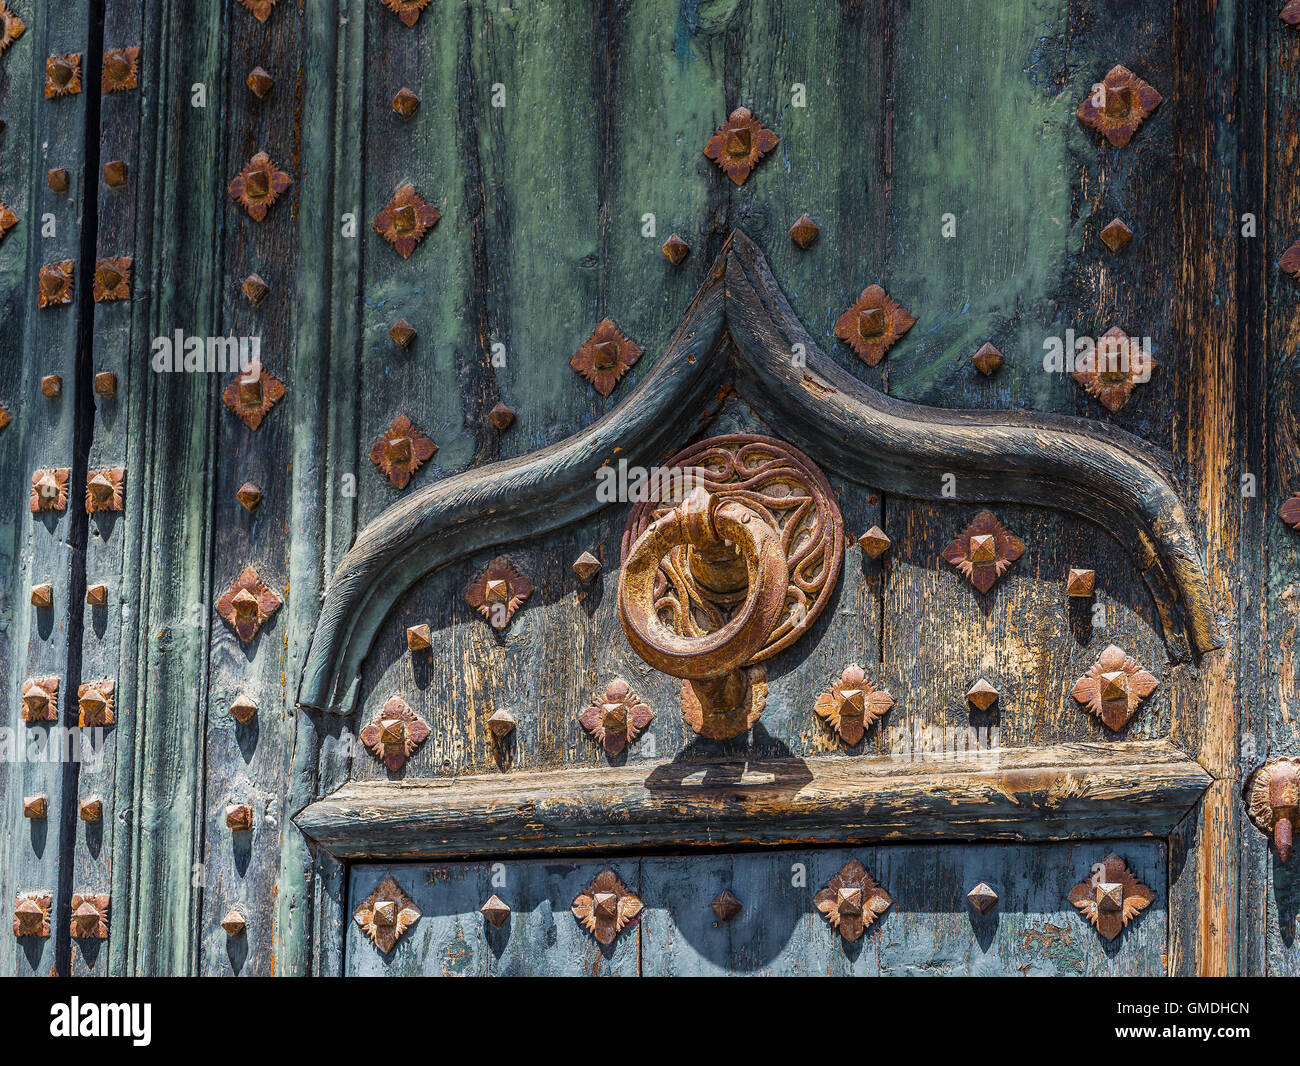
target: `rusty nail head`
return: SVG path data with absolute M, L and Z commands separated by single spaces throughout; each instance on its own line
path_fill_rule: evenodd
M 679 266 L 689 254 L 690 249 L 687 243 L 674 233 L 668 239 L 661 247 L 661 252 L 672 265 Z
M 104 607 L 107 603 L 108 591 L 106 583 L 99 582 L 88 585 L 86 593 L 86 602 L 93 607 Z
M 891 540 L 878 525 L 874 525 L 858 538 L 858 544 L 867 555 L 874 559 L 878 559 L 892 544 Z
M 414 328 L 405 318 L 401 318 L 390 328 L 389 336 L 396 345 L 403 350 L 407 350 L 418 334 Z
M 1095 584 L 1095 571 L 1090 569 L 1079 569 L 1071 568 L 1068 573 L 1067 582 L 1067 596 L 1077 598 L 1087 598 L 1092 596 Z
M 966 692 L 966 699 L 974 706 L 982 711 L 988 710 L 999 698 L 999 692 L 982 677 Z
M 409 119 L 420 106 L 420 98 L 408 88 L 404 87 L 397 92 L 392 101 L 392 109 L 404 119 Z
M 43 820 L 47 818 L 48 812 L 48 803 L 47 796 L 43 793 L 23 798 L 23 811 L 24 817 L 34 820 Z
M 502 402 L 498 402 L 488 413 L 487 419 L 500 433 L 508 429 L 515 419 L 515 412 Z
M 232 701 L 230 708 L 231 715 L 240 725 L 247 725 L 255 719 L 258 713 L 258 707 L 255 701 L 245 694 L 241 694 Z
M 253 272 L 241 283 L 241 291 L 245 297 L 254 307 L 259 306 L 269 293 L 269 286 L 259 274 Z
M 274 80 L 268 72 L 260 66 L 255 66 L 249 74 L 246 81 L 248 87 L 258 99 L 264 99 L 274 86 Z
M 227 827 L 234 832 L 243 832 L 250 831 L 253 826 L 253 808 L 247 804 L 229 804 L 225 810 L 225 819 Z
M 44 396 L 48 398 L 53 399 L 61 397 L 62 391 L 62 379 L 60 375 L 54 374 L 42 377 L 40 385 L 41 391 Z
M 603 568 L 601 562 L 590 552 L 584 551 L 571 566 L 575 573 L 583 582 L 590 582 Z
M 428 624 L 420 624 L 406 628 L 406 635 L 409 651 L 421 651 L 430 649 L 432 641 L 430 628 Z
M 516 727 L 516 717 L 507 710 L 502 709 L 494 712 L 487 720 L 488 729 L 496 738 L 502 738 L 510 734 Z
M 116 396 L 118 383 L 116 372 L 103 371 L 95 374 L 93 381 L 93 387 L 96 394 L 103 398 L 112 398 Z
M 81 801 L 79 808 L 79 816 L 84 822 L 91 823 L 101 822 L 103 818 L 103 802 L 97 795 Z
M 998 348 L 991 343 L 985 343 L 975 354 L 972 358 L 973 365 L 985 376 L 991 376 L 1004 364 L 1004 357 Z
M 1112 253 L 1118 253 L 1130 242 L 1133 232 L 1122 220 L 1116 217 L 1101 230 L 1099 236 Z
M 70 184 L 69 172 L 65 169 L 49 169 L 47 176 L 48 184 L 51 191 L 61 194 L 68 191 Z
M 792 240 L 800 247 L 805 250 L 809 248 L 818 240 L 820 232 L 819 228 L 807 214 L 803 214 L 790 228 L 788 232 Z
M 252 512 L 260 505 L 263 499 L 263 494 L 259 487 L 251 482 L 245 482 L 236 493 L 237 498 L 240 503 L 247 511 Z
M 53 590 L 52 585 L 46 583 L 36 585 L 31 588 L 30 599 L 31 604 L 40 609 L 47 609 L 53 606 Z
M 114 160 L 105 164 L 103 172 L 105 184 L 112 188 L 121 188 L 127 183 L 127 164 L 120 160 Z
M 220 924 L 223 930 L 232 938 L 243 933 L 246 927 L 246 920 L 238 910 L 231 908 L 224 917 Z

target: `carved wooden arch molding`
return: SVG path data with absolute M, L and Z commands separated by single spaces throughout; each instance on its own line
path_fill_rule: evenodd
M 363 660 L 392 605 L 418 579 L 462 557 L 518 539 L 522 516 L 531 537 L 560 529 L 604 507 L 594 492 L 596 471 L 615 457 L 650 466 L 692 434 L 699 408 L 709 401 L 735 358 L 735 388 L 779 436 L 806 451 L 828 472 L 899 495 L 940 501 L 942 472 L 957 474 L 964 502 L 1014 502 L 1064 509 L 1095 521 L 1113 533 L 1134 557 L 1154 597 L 1170 653 L 1177 660 L 1221 646 L 1204 569 L 1166 457 L 1135 436 L 1084 419 L 1036 413 L 947 410 L 903 402 L 878 392 L 845 372 L 821 351 L 793 313 L 757 246 L 739 230 L 733 231 L 655 367 L 617 408 L 579 434 L 537 452 L 444 479 L 391 506 L 361 532 L 328 586 L 301 678 L 298 703 L 347 715 L 354 708 Z M 792 344 L 804 345 L 806 365 L 798 368 L 790 357 Z

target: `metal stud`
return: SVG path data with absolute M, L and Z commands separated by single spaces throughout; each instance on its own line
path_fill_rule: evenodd
M 225 825 L 233 832 L 247 832 L 252 830 L 254 821 L 254 813 L 250 804 L 228 804 L 225 809 Z
M 637 362 L 643 353 L 643 349 L 622 333 L 612 319 L 605 318 L 597 325 L 588 338 L 570 360 L 570 366 L 589 381 L 602 396 L 608 396 L 625 372 Z
M 394 696 L 387 701 L 381 711 L 360 733 L 360 739 L 390 771 L 399 772 L 413 752 L 426 740 L 430 732 L 428 726 L 400 697 Z
M 499 632 L 506 627 L 524 601 L 532 594 L 534 584 L 516 570 L 505 556 L 497 556 L 471 583 L 466 592 L 466 601 Z
M 487 420 L 500 432 L 507 430 L 513 423 L 516 416 L 514 411 L 504 403 L 498 402 L 487 414 Z
M 40 383 L 40 389 L 43 396 L 50 399 L 56 399 L 61 397 L 62 393 L 62 380 L 61 375 L 53 374 L 42 377 Z
M 44 94 L 47 99 L 56 98 L 80 93 L 82 88 L 81 62 L 82 58 L 80 52 L 61 55 L 53 55 L 47 58 L 45 69 Z
M 259 99 L 264 99 L 274 87 L 275 82 L 271 75 L 262 66 L 255 66 L 246 78 L 246 84 L 252 93 Z
M 584 582 L 589 582 L 603 570 L 602 563 L 590 552 L 584 551 L 575 561 L 572 565 L 573 572 Z
M 102 371 L 95 374 L 93 381 L 93 391 L 102 398 L 109 399 L 114 398 L 117 392 L 118 382 L 116 373 L 108 371 Z
M 403 350 L 407 350 L 418 334 L 413 326 L 404 318 L 400 318 L 389 330 L 389 336 L 396 345 Z
M 1300 0 L 1289 0 L 1280 13 L 1279 17 L 1290 26 L 1300 25 Z M 0 47 L 0 53 L 4 49 Z
M 131 294 L 130 284 L 133 261 L 132 257 L 117 257 L 113 258 L 101 258 L 97 262 L 93 278 L 93 295 L 96 302 L 111 302 L 129 299 Z
M 355 922 L 381 951 L 390 952 L 401 937 L 421 916 L 421 910 L 404 892 L 391 876 L 385 876 L 371 893 L 363 900 L 354 913 Z
M 857 543 L 868 556 L 877 560 L 893 544 L 890 539 L 878 525 L 874 525 L 859 537 Z
M 235 937 L 244 933 L 246 928 L 246 918 L 236 909 L 232 908 L 224 916 L 220 924 L 229 937 Z
M 79 939 L 106 939 L 108 935 L 108 925 L 110 897 L 106 894 L 74 894 L 71 903 L 72 912 L 71 935 Z
M 9 231 L 17 225 L 19 220 L 17 215 L 2 201 L 0 201 L 0 242 L 2 242 Z
M 643 908 L 641 900 L 628 889 L 611 868 L 604 868 L 585 890 L 574 899 L 571 909 L 575 917 L 602 945 L 609 945 L 630 925 L 637 919 Z
M 57 169 L 50 169 L 47 174 L 47 179 L 48 185 L 51 191 L 57 194 L 64 194 L 68 192 L 70 185 L 70 177 L 69 172 L 65 169 L 59 168 Z
M 610 756 L 619 754 L 643 732 L 653 718 L 653 712 L 631 689 L 627 682 L 620 678 L 614 678 L 605 688 L 603 693 L 577 717 L 580 723 Z
M 1076 885 L 1069 893 L 1069 900 L 1106 940 L 1112 940 L 1143 910 L 1154 900 L 1154 891 L 1137 879 L 1118 855 L 1110 854 L 1100 863 L 1094 865 L 1090 877 Z
M 875 686 L 856 662 L 845 668 L 829 689 L 818 696 L 814 709 L 817 715 L 849 746 L 859 743 L 870 726 L 893 707 L 894 701 L 888 692 Z
M 998 895 L 994 889 L 985 882 L 980 882 L 967 893 L 968 903 L 981 915 L 986 915 L 999 901 Z
M 428 624 L 420 624 L 406 628 L 406 638 L 409 650 L 414 652 L 427 650 L 431 649 L 431 632 Z
M 1116 65 L 1105 76 L 1102 82 L 1092 87 L 1078 109 L 1077 115 L 1080 122 L 1101 135 L 1113 146 L 1120 147 L 1127 145 L 1136 131 L 1148 115 L 1160 104 L 1162 97 L 1155 89 L 1122 65 Z
M 74 292 L 74 263 L 71 259 L 42 266 L 38 272 L 38 281 L 37 302 L 40 309 L 68 305 L 72 303 Z
M 216 603 L 217 612 L 235 632 L 240 641 L 246 644 L 252 640 L 260 629 L 276 612 L 282 604 L 282 598 L 267 586 L 254 567 L 248 566 Z
M 504 709 L 498 709 L 487 719 L 487 727 L 490 733 L 497 739 L 502 739 L 515 730 L 517 724 L 515 716 L 509 711 Z
M 246 482 L 237 490 L 236 497 L 239 502 L 247 511 L 251 512 L 257 509 L 263 500 L 263 494 L 259 487 L 251 482 Z
M 47 583 L 32 586 L 30 593 L 30 601 L 33 606 L 39 609 L 50 609 L 53 605 L 53 586 Z
M 384 6 L 397 15 L 401 22 L 408 27 L 414 26 L 422 10 L 427 7 L 431 0 L 382 0 Z
M 52 904 L 52 893 L 37 891 L 20 893 L 16 896 L 13 925 L 14 935 L 18 937 L 32 937 L 47 938 L 50 933 L 50 915 Z
M 973 365 L 985 376 L 992 376 L 1004 363 L 1004 357 L 998 348 L 991 343 L 985 343 L 975 354 L 972 358 Z
M 245 298 L 255 307 L 260 305 L 269 293 L 269 286 L 259 274 L 253 272 L 241 283 L 241 291 Z
M 395 95 L 392 101 L 392 109 L 404 119 L 409 119 L 420 106 L 420 98 L 408 88 L 403 87 Z
M 864 289 L 860 296 L 838 319 L 835 326 L 835 334 L 851 347 L 867 366 L 876 366 L 897 342 L 915 323 L 915 318 L 904 308 L 889 296 L 881 286 L 873 284 Z
M 965 697 L 973 706 L 982 711 L 986 711 L 998 700 L 1000 695 L 997 689 L 981 677 L 966 693 Z
M 123 48 L 107 49 L 104 54 L 101 82 L 101 91 L 105 94 L 136 89 L 138 85 L 138 62 L 140 49 L 137 45 Z
M 256 430 L 270 411 L 286 394 L 285 387 L 274 374 L 264 368 L 259 361 L 251 364 L 232 381 L 222 393 L 223 403 L 240 418 L 249 429 Z
M 232 717 L 238 724 L 247 726 L 257 718 L 259 708 L 256 702 L 246 694 L 240 694 L 232 702 L 229 709 Z
M 102 607 L 106 606 L 108 597 L 108 588 L 105 583 L 99 582 L 87 585 L 86 596 L 86 603 L 93 607 Z
M 436 207 L 426 202 L 413 185 L 407 183 L 400 186 L 372 221 L 373 228 L 390 243 L 401 258 L 408 258 L 429 230 L 435 226 L 441 217 Z
M 29 797 L 24 797 L 22 802 L 23 816 L 32 820 L 46 820 L 48 815 L 48 798 L 43 792 Z
M 488 923 L 499 929 L 508 919 L 511 913 L 511 908 L 494 894 L 480 907 L 480 912 Z
M 112 160 L 105 164 L 103 171 L 103 178 L 106 185 L 110 188 L 121 188 L 126 185 L 128 176 L 128 167 L 125 161 L 119 160 Z
M 45 511 L 62 511 L 66 509 L 67 497 L 67 486 L 70 475 L 70 468 L 37 469 L 32 476 L 32 485 L 29 502 L 30 512 L 35 513 Z
M 238 0 L 259 22 L 266 22 L 269 17 L 274 6 L 279 0 Z
M 960 570 L 980 593 L 987 593 L 1013 562 L 1021 557 L 1025 550 L 1024 544 L 1006 529 L 991 511 L 981 511 L 961 534 L 943 550 L 942 557 Z
M 269 209 L 292 184 L 291 176 L 277 167 L 266 152 L 262 151 L 255 154 L 228 186 L 229 195 L 242 205 L 252 219 L 260 222 L 265 218 Z
M 1247 793 L 1249 817 L 1256 827 L 1271 838 L 1276 849 L 1279 860 L 1284 864 L 1288 862 L 1292 851 L 1294 828 L 1300 816 L 1300 757 L 1271 758 L 1250 777 Z
M 820 229 L 810 217 L 805 212 L 788 230 L 790 238 L 801 248 L 807 250 L 819 239 Z
M 1132 718 L 1142 700 L 1151 694 L 1159 684 L 1158 679 L 1139 665 L 1137 661 L 1116 645 L 1109 645 L 1084 676 L 1077 680 L 1071 691 L 1072 697 L 1111 730 L 1119 730 Z
M 12 416 L 7 409 L 0 405 L 0 431 L 6 428 L 12 421 Z
M 721 923 L 729 923 L 742 911 L 742 903 L 728 890 L 723 890 L 711 901 L 710 906 Z
M 370 453 L 371 460 L 397 489 L 404 489 L 416 471 L 438 451 L 437 445 L 423 434 L 406 415 L 399 415 L 391 426 L 372 446 Z
M 22 708 L 21 716 L 24 722 L 43 722 L 58 721 L 58 698 L 59 678 L 54 676 L 26 679 L 22 686 Z
M 849 861 L 814 898 L 817 908 L 830 923 L 848 942 L 855 942 L 892 903 L 891 897 L 876 882 L 861 863 L 855 859 Z
M 85 498 L 85 506 L 88 513 L 123 511 L 124 468 L 104 468 L 88 471 Z
M 1071 375 L 1075 381 L 1113 413 L 1121 409 L 1129 400 L 1135 387 L 1150 380 L 1152 370 L 1158 365 L 1147 346 L 1130 339 L 1119 327 L 1112 327 L 1098 341 L 1091 353 L 1084 352 L 1076 360 L 1076 369 Z
M 1116 217 L 1101 230 L 1099 235 L 1104 244 L 1109 248 L 1112 253 L 1119 253 L 1130 241 L 1134 232 L 1120 219 Z
M 79 816 L 82 821 L 89 824 L 103 822 L 103 800 L 96 795 L 82 800 L 79 806 Z
M 777 135 L 761 123 L 747 108 L 739 107 L 732 111 L 726 122 L 718 128 L 705 147 L 704 154 L 718 165 L 736 185 L 742 184 L 765 155 L 775 148 L 779 142 Z
M 680 266 L 689 253 L 690 249 L 689 245 L 674 232 L 660 248 L 661 253 L 673 266 Z
M 83 728 L 106 727 L 114 723 L 115 682 L 109 678 L 93 681 L 78 685 L 78 725 Z
M 1070 568 L 1068 572 L 1066 589 L 1068 597 L 1077 598 L 1090 598 L 1093 594 L 1095 583 L 1095 571 L 1090 569 L 1080 569 Z
M 0 57 L 4 54 L 8 49 L 25 31 L 25 23 L 9 6 L 4 0 L 0 0 Z

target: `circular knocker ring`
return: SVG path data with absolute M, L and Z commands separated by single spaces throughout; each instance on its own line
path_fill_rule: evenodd
M 757 663 L 792 643 L 810 625 L 832 593 L 841 562 L 843 521 L 822 473 L 800 452 L 768 437 L 732 435 L 703 441 L 670 460 L 669 471 L 681 476 L 668 480 L 686 498 L 639 502 L 632 512 L 624 538 L 618 598 L 620 620 L 634 650 L 651 666 L 683 679 L 682 711 L 695 731 L 709 738 L 732 738 L 750 729 L 762 712 L 767 692 L 765 671 Z

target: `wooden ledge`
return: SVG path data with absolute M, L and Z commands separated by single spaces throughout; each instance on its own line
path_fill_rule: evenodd
M 353 782 L 302 810 L 294 820 L 305 835 L 340 859 L 441 859 L 502 854 L 573 853 L 600 849 L 659 850 L 698 846 L 864 843 L 893 840 L 1037 840 L 1110 839 L 1167 835 L 1211 784 L 1209 774 L 1172 744 L 1162 740 L 1018 748 L 924 761 L 826 756 L 748 762 L 633 763 L 622 767 L 464 777 L 417 782 Z

